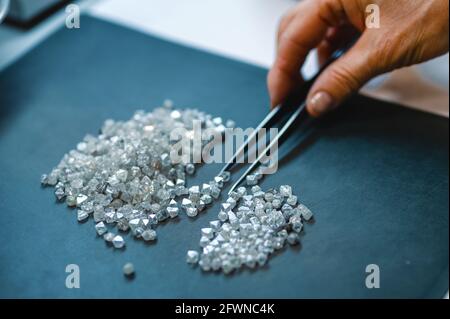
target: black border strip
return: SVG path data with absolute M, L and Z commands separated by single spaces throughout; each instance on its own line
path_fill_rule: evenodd
M 149 309 L 147 317 L 152 318 L 156 315 L 166 318 L 226 318 L 243 318 L 247 319 L 258 318 L 300 318 L 304 317 L 319 318 L 324 315 L 334 318 L 340 315 L 346 318 L 385 318 L 393 315 L 396 311 L 404 317 L 420 316 L 427 317 L 432 312 L 448 309 L 448 300 L 349 300 L 333 300 L 261 299 L 233 299 L 229 300 L 221 299 L 176 299 L 112 300 L 105 299 L 61 300 L 49 300 L 29 299 L 27 300 L 0 300 L 1 309 L 10 306 L 17 315 L 21 310 L 29 312 L 29 309 L 47 311 L 57 305 L 62 306 L 65 311 L 70 311 L 72 315 L 79 314 L 85 317 L 87 307 L 90 313 L 94 314 L 98 311 L 104 317 L 111 316 L 115 317 L 122 316 L 129 316 L 131 310 Z M 222 304 L 256 304 L 260 305 L 267 304 L 273 304 L 273 312 L 248 313 L 220 312 Z M 178 312 L 177 307 L 184 306 L 209 306 L 210 310 L 206 313 L 196 313 Z M 212 311 L 213 306 L 217 311 Z

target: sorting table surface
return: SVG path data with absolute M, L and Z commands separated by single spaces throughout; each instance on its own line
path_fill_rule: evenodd
M 206 273 L 185 263 L 186 250 L 198 248 L 200 229 L 216 218 L 219 204 L 192 220 L 184 216 L 158 227 L 158 241 L 154 244 L 146 244 L 126 236 L 126 250 L 114 250 L 96 235 L 92 221 L 77 223 L 75 211 L 57 203 L 51 188 L 40 188 L 40 175 L 50 171 L 69 150 L 88 133 L 95 134 L 105 119 L 127 120 L 136 109 L 150 109 L 169 97 L 179 107 L 195 107 L 217 116 L 234 119 L 239 127 L 254 127 L 267 112 L 266 70 L 168 42 L 99 20 L 84 16 L 79 30 L 62 29 L 16 63 L 0 74 L 0 223 L 2 227 L 0 251 L 0 297 L 160 297 L 208 298 L 257 297 L 278 298 L 317 297 L 442 297 L 448 289 L 448 128 L 448 119 L 357 96 L 336 112 L 302 130 L 297 129 L 280 150 L 279 172 L 264 179 L 261 186 L 268 188 L 290 183 L 299 199 L 315 212 L 315 222 L 306 226 L 299 248 L 288 248 L 272 256 L 266 267 L 253 271 L 247 269 L 227 276 L 217 273 Z M 67 264 L 77 264 L 80 268 L 80 289 L 68 289 L 65 285 Z M 221 164 L 200 166 L 190 185 L 208 181 L 217 173 Z M 366 268 L 371 263 L 380 267 L 380 289 L 368 289 L 365 284 Z M 131 281 L 122 275 L 122 266 L 129 261 L 135 265 L 136 277 Z

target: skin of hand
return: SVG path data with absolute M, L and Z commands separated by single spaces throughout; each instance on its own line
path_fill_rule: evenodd
M 285 15 L 279 25 L 276 59 L 268 75 L 267 81 L 272 107 L 282 103 L 287 97 L 290 91 L 301 85 L 302 79 L 299 71 L 310 51 L 317 48 L 320 62 L 324 61 L 333 51 L 351 38 L 355 31 L 360 35 L 357 41 L 343 56 L 326 68 L 310 89 L 307 99 L 307 109 L 312 116 L 319 116 L 335 108 L 351 95 L 359 90 L 363 85 L 376 76 L 399 68 L 423 62 L 449 52 L 449 0 L 304 0 Z M 379 28 L 368 28 L 366 24 L 367 14 L 366 9 L 371 3 L 379 7 Z

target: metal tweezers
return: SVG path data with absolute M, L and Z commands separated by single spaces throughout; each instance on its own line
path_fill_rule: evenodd
M 327 67 L 345 53 L 345 49 L 341 49 L 336 51 L 324 65 L 320 69 L 317 74 L 303 84 L 300 90 L 293 92 L 289 98 L 283 103 L 273 108 L 246 139 L 242 145 L 237 150 L 222 169 L 219 174 L 219 176 L 228 171 L 237 163 L 236 160 L 243 155 L 245 150 L 248 149 L 250 142 L 254 141 L 259 132 L 264 128 L 268 128 L 273 127 L 276 123 L 282 124 L 283 120 L 287 118 L 275 137 L 270 142 L 250 166 L 238 179 L 229 190 L 228 194 L 234 191 L 242 182 L 256 167 L 260 165 L 261 161 L 275 144 L 281 145 L 285 139 L 281 139 L 286 133 L 294 124 L 298 124 L 309 117 L 306 110 L 306 96 L 309 89 L 322 72 Z

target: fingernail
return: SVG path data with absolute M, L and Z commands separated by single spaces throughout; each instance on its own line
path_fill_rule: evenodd
M 334 107 L 334 102 L 331 96 L 327 93 L 322 91 L 323 92 L 318 92 L 315 94 L 313 96 L 309 101 L 309 105 L 312 110 L 317 114 L 322 114 L 328 111 Z

